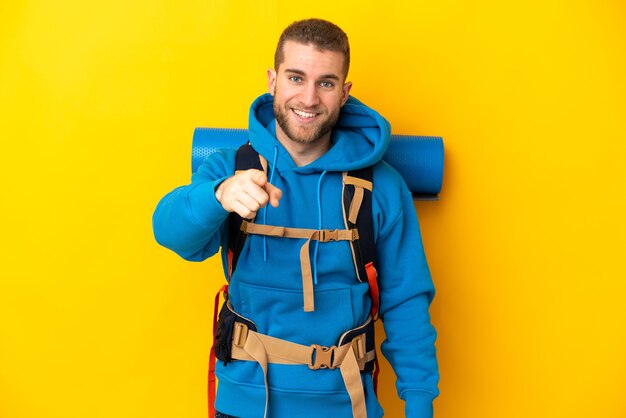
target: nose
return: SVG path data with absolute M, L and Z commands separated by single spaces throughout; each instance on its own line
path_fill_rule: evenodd
M 317 85 L 315 82 L 306 83 L 301 92 L 300 99 L 303 105 L 309 108 L 317 106 L 319 104 L 320 100 L 318 92 Z

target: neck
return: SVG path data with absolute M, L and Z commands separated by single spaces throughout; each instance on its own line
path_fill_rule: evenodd
M 307 165 L 318 159 L 329 150 L 331 141 L 330 140 L 331 134 L 330 132 L 322 137 L 310 143 L 302 143 L 294 141 L 288 137 L 278 124 L 276 124 L 276 136 L 279 141 L 287 151 L 294 162 L 298 167 Z

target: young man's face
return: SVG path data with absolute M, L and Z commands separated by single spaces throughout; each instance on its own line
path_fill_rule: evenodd
M 321 139 L 329 139 L 331 131 L 337 121 L 341 107 L 348 98 L 351 83 L 345 83 L 343 72 L 344 57 L 341 52 L 319 50 L 312 45 L 306 45 L 288 40 L 283 47 L 284 60 L 276 71 L 268 69 L 268 84 L 270 93 L 274 96 L 274 111 L 277 121 L 277 134 L 279 138 L 284 135 L 289 139 L 300 144 L 311 144 Z

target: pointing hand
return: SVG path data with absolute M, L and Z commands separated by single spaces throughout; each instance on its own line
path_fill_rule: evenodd
M 278 207 L 282 195 L 282 191 L 268 182 L 265 172 L 254 169 L 239 172 L 222 182 L 217 188 L 214 195 L 227 212 L 235 212 L 243 218 L 248 219 L 254 218 L 258 210 L 270 203 L 274 207 Z

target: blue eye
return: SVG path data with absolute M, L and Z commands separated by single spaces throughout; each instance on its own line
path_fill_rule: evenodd
M 290 76 L 289 79 L 293 82 L 298 83 L 302 81 L 302 78 L 298 76 Z
M 333 83 L 326 81 L 325 82 L 321 82 L 320 85 L 325 88 L 331 88 L 335 85 Z

